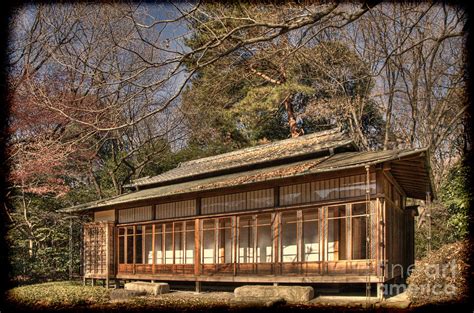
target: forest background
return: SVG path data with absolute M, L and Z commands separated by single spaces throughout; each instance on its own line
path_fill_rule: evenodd
M 17 284 L 72 278 L 80 274 L 80 226 L 88 219 L 57 213 L 58 209 L 124 193 L 126 185 L 137 178 L 159 174 L 185 161 L 340 126 L 354 138 L 362 151 L 428 147 L 437 198 L 430 204 L 431 216 L 425 202 L 421 201 L 416 222 L 416 258 L 424 257 L 430 244 L 432 250 L 467 237 L 468 233 L 468 204 L 473 195 L 467 187 L 470 170 L 464 159 L 470 150 L 466 61 L 466 13 L 461 7 L 431 3 L 327 3 L 275 4 L 271 2 L 228 5 L 202 2 L 151 4 L 121 3 L 93 4 L 31 4 L 18 7 L 9 21 L 8 70 L 8 94 L 9 112 L 5 167 L 9 168 L 5 203 L 1 209 L 6 221 L 10 281 Z M 431 239 L 427 233 L 431 223 Z

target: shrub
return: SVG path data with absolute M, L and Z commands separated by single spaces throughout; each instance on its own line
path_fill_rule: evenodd
M 73 282 L 65 281 L 63 282 L 54 282 L 30 285 L 13 288 L 7 292 L 7 300 L 11 303 L 31 307 L 56 307 L 106 303 L 109 299 L 109 292 L 106 288 L 95 286 L 84 286 L 79 282 Z

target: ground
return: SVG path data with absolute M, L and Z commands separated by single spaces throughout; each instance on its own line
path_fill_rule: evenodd
M 273 300 L 264 301 L 252 299 L 242 301 L 235 298 L 233 292 L 209 292 L 197 293 L 190 291 L 174 291 L 168 294 L 156 296 L 140 296 L 125 300 L 110 300 L 109 291 L 103 287 L 82 286 L 79 282 L 56 282 L 50 283 L 33 285 L 15 288 L 9 291 L 7 298 L 10 304 L 4 311 L 0 309 L 1 313 L 14 311 L 15 313 L 40 310 L 72 312 L 84 311 L 141 312 L 151 311 L 170 312 L 196 311 L 201 312 L 238 312 L 242 311 L 255 312 L 274 312 L 278 311 L 299 312 L 330 312 L 336 309 L 348 312 L 359 311 L 364 311 L 367 304 L 365 297 L 320 296 L 307 303 L 295 303 L 291 304 Z M 405 293 L 382 303 L 373 300 L 370 307 L 372 311 L 388 311 L 405 309 L 410 305 Z M 446 309 L 441 305 L 434 309 L 424 306 L 416 307 L 410 306 L 407 311 L 416 310 L 430 312 Z

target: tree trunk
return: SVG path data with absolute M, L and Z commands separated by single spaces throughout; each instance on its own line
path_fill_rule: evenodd
M 288 122 L 290 130 L 291 137 L 294 138 L 304 134 L 304 133 L 303 129 L 300 129 L 297 125 L 296 119 L 293 111 L 293 107 L 291 101 L 293 96 L 289 95 L 288 95 L 283 102 L 288 116 Z
M 94 174 L 92 168 L 92 164 L 93 163 L 89 162 L 88 173 L 89 171 L 89 176 L 91 180 L 93 183 L 94 187 L 96 191 L 96 193 L 100 200 L 101 198 L 102 200 L 102 191 L 100 186 L 97 180 L 97 179 Z

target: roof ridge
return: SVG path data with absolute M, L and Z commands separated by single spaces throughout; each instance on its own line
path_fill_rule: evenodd
M 334 128 L 301 136 L 296 138 L 290 138 L 256 146 L 246 148 L 206 157 L 196 159 L 181 163 L 174 168 L 160 174 L 149 177 L 137 179 L 125 186 L 126 188 L 162 183 L 175 179 L 184 179 L 196 175 L 208 175 L 215 174 L 220 171 L 226 171 L 238 168 L 244 166 L 263 166 L 263 164 L 279 162 L 286 159 L 302 158 L 327 149 L 353 145 L 353 140 L 339 127 Z
M 338 128 L 334 128 L 327 130 L 323 131 L 305 135 L 294 138 L 289 138 L 281 140 L 277 140 L 269 143 L 264 144 L 231 151 L 224 153 L 215 155 L 182 162 L 181 165 L 187 165 L 196 164 L 202 162 L 221 158 L 232 155 L 238 156 L 252 151 L 256 151 L 265 149 L 272 145 L 279 146 L 277 145 L 282 145 L 288 142 L 292 142 L 306 140 L 313 137 L 322 137 L 334 134 L 339 132 L 342 136 L 346 132 L 341 132 L 340 127 L 336 127 Z

